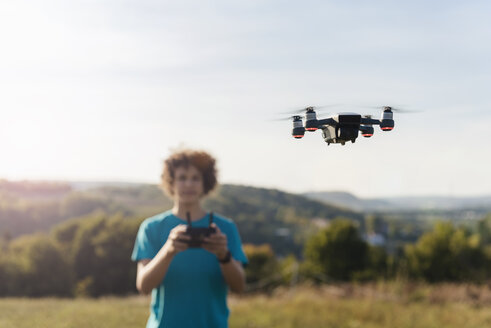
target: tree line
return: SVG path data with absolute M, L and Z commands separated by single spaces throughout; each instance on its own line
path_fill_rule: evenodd
M 279 257 L 270 244 L 253 244 L 245 237 L 244 249 L 249 259 L 249 264 L 246 268 L 248 286 L 255 286 L 251 290 L 268 291 L 275 287 L 305 281 L 320 283 L 332 283 L 340 281 L 367 281 L 399 277 L 430 282 L 455 281 L 485 282 L 491 271 L 491 214 L 476 223 L 474 228 L 458 226 L 450 222 L 439 222 L 429 231 L 425 233 L 414 243 L 406 245 L 395 252 L 389 253 L 386 248 L 372 246 L 363 238 L 360 222 L 352 219 L 340 218 L 330 221 L 329 225 L 307 238 L 303 245 L 301 257 L 294 254 Z M 48 233 L 37 233 L 12 239 L 0 235 L 0 296 L 28 296 L 32 297 L 51 296 L 76 297 L 80 296 L 125 295 L 135 293 L 136 265 L 130 259 L 137 231 L 142 219 L 138 217 L 128 217 L 123 213 L 109 215 L 102 210 L 86 216 L 65 221 L 57 225 Z M 375 221 L 364 225 L 374 229 Z M 243 228 L 238 221 L 239 232 Z

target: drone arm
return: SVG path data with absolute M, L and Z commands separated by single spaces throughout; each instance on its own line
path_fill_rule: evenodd
M 370 125 L 380 125 L 381 123 L 381 121 L 377 119 L 368 118 L 364 117 L 362 117 L 361 120 L 361 124 Z
M 333 119 L 332 118 L 328 118 L 326 119 L 322 119 L 317 121 L 319 127 L 322 126 L 328 125 L 335 126 L 337 122 Z

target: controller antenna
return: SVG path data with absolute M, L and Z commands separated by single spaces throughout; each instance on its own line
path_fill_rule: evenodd
M 186 212 L 188 226 L 190 227 L 192 226 L 191 222 L 191 218 L 189 210 L 188 212 Z

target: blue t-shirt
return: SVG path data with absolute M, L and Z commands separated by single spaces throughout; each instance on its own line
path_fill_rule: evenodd
M 152 290 L 152 298 L 147 328 L 207 328 L 224 328 L 228 327 L 229 310 L 226 303 L 227 292 L 228 288 L 215 255 L 201 248 L 192 248 L 177 254 L 170 263 L 168 270 L 161 284 Z M 132 255 L 132 260 L 152 259 L 165 243 L 171 230 L 178 225 L 187 223 L 176 216 L 170 210 L 144 220 L 140 226 Z M 243 251 L 239 234 L 235 223 L 229 219 L 213 214 L 213 221 L 223 233 L 227 236 L 228 246 L 233 258 L 245 265 L 248 261 Z M 196 221 L 191 222 L 193 227 L 206 227 L 209 223 L 209 214 Z

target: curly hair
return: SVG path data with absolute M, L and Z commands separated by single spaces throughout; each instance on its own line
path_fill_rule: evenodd
M 203 179 L 203 185 L 204 195 L 206 195 L 212 191 L 217 184 L 217 177 L 216 160 L 211 155 L 204 151 L 193 150 L 189 149 L 182 149 L 172 153 L 168 158 L 164 160 L 164 167 L 161 176 L 161 182 L 160 186 L 167 195 L 171 197 L 174 196 L 173 188 L 175 177 L 175 172 L 178 167 L 188 167 L 191 165 L 195 167 L 201 174 Z

